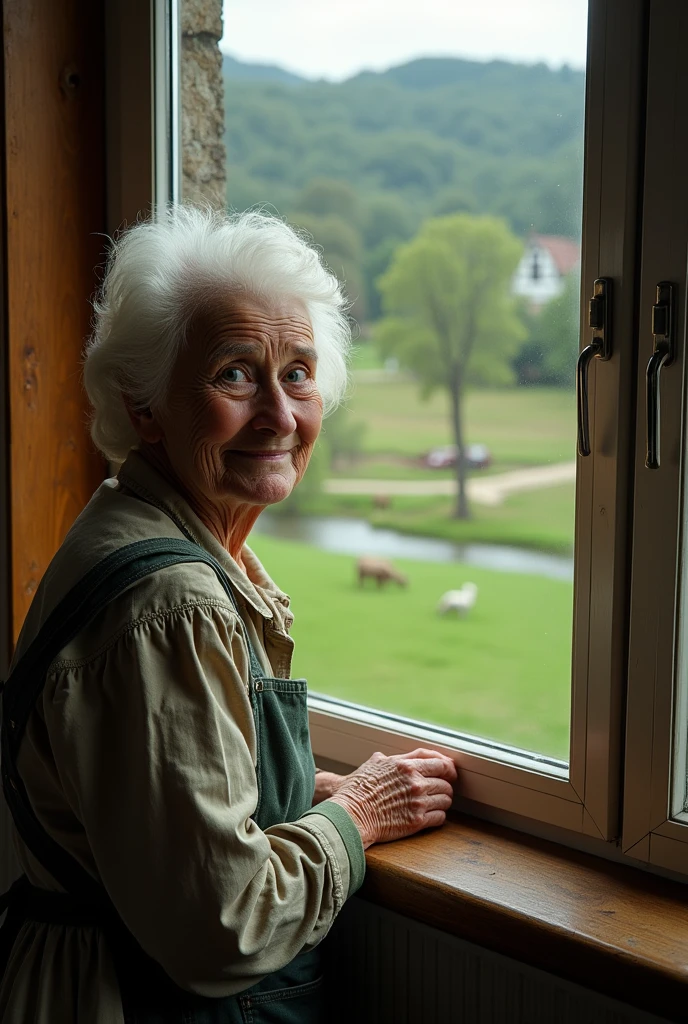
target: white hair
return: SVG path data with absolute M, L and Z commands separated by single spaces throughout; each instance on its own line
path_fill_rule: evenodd
M 338 406 L 347 385 L 347 358 L 351 337 L 345 299 L 336 278 L 326 268 L 317 249 L 279 218 L 259 210 L 230 215 L 187 205 L 170 208 L 156 219 L 135 224 L 112 243 L 102 287 L 94 305 L 94 329 L 85 351 L 84 382 L 93 410 L 91 434 L 96 446 L 111 460 L 122 461 L 139 439 L 126 412 L 123 393 L 136 408 L 162 407 L 172 370 L 195 312 L 218 293 L 241 294 L 259 299 L 295 299 L 304 303 L 311 323 L 318 358 L 316 378 L 326 413 Z

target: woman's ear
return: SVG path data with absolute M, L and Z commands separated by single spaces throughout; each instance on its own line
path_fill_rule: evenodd
M 138 436 L 144 441 L 150 444 L 154 444 L 164 439 L 164 431 L 159 421 L 152 411 L 150 407 L 139 408 L 133 405 L 130 398 L 122 392 L 122 398 L 130 420 Z

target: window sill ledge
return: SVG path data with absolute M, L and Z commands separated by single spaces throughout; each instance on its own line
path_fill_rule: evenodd
M 456 815 L 442 829 L 396 843 L 373 846 L 367 853 L 367 875 L 360 896 L 416 920 L 662 1017 L 685 1020 L 688 1001 L 688 887 L 470 817 Z

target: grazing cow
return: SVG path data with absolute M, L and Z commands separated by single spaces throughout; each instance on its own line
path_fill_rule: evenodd
M 359 585 L 363 585 L 366 578 L 373 578 L 379 587 L 390 581 L 394 582 L 403 587 L 407 585 L 408 581 L 406 576 L 397 570 L 386 560 L 380 558 L 365 556 L 358 558 L 357 570 Z
M 473 583 L 468 582 L 463 584 L 461 590 L 450 590 L 444 593 L 440 599 L 437 606 L 437 613 L 444 615 L 450 612 L 454 612 L 458 616 L 463 616 L 475 605 L 478 591 L 478 587 Z

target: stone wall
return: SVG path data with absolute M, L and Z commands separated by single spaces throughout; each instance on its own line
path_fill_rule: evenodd
M 226 202 L 226 157 L 223 139 L 224 127 L 224 101 L 222 71 L 222 56 L 218 46 L 222 33 L 222 0 L 180 0 L 182 33 L 181 58 L 182 179 L 181 183 L 183 198 L 192 200 L 205 199 L 217 206 L 224 207 Z

